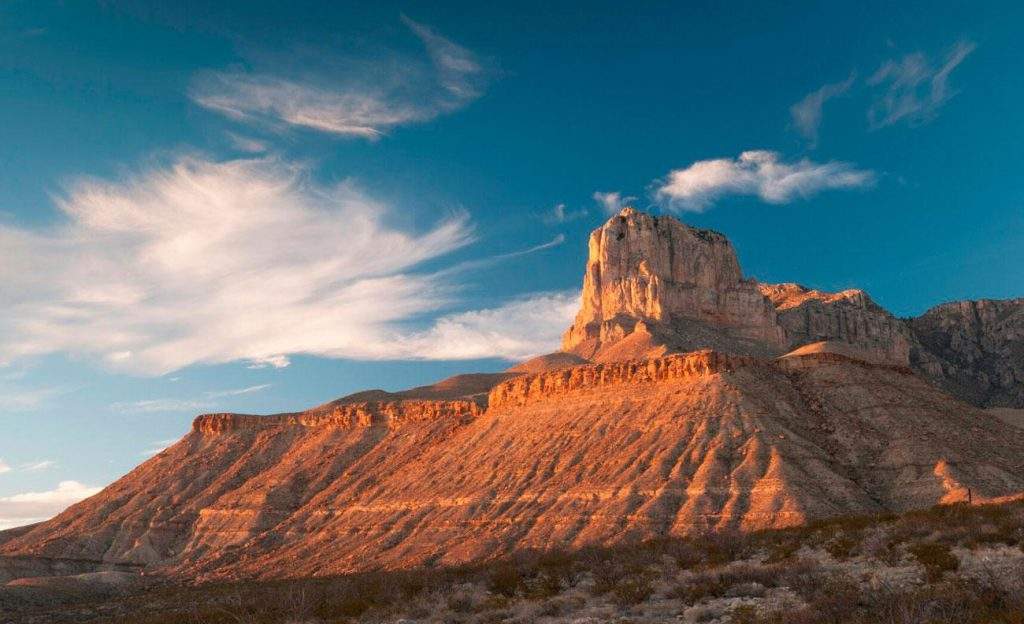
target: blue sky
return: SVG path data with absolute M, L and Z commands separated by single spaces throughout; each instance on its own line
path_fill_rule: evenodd
M 186 431 L 192 416 L 205 411 L 273 412 L 300 409 L 364 388 L 406 388 L 460 372 L 500 370 L 512 359 L 553 348 L 575 305 L 588 233 L 623 201 L 724 232 L 735 243 L 746 273 L 766 282 L 793 281 L 828 290 L 860 286 L 897 315 L 914 315 L 943 300 L 1024 295 L 1023 63 L 1018 31 L 1024 12 L 1018 3 L 858 3 L 842 8 L 833 3 L 660 3 L 629 9 L 620 3 L 518 5 L 504 10 L 473 3 L 194 3 L 186 10 L 160 2 L 13 2 L 0 9 L 0 527 L 39 519 L 116 478 Z

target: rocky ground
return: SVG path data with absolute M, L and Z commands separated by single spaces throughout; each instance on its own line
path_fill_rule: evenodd
M 77 582 L 64 578 L 59 587 L 48 587 L 43 580 L 0 589 L 0 622 L 24 624 L 85 622 L 114 624 L 219 623 L 285 624 L 368 623 L 654 623 L 658 622 L 759 623 L 1017 623 L 1024 622 L 1024 502 L 982 506 L 952 505 L 901 515 L 844 518 L 798 528 L 747 534 L 720 534 L 566 553 L 526 554 L 467 567 L 371 573 L 328 578 L 255 583 L 245 582 L 179 587 L 116 573 Z

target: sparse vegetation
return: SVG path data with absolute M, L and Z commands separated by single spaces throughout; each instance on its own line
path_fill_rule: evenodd
M 428 622 L 446 623 L 619 622 L 717 622 L 724 624 L 890 623 L 895 624 L 1024 624 L 1024 502 L 985 507 L 947 506 L 895 516 L 841 518 L 786 530 L 745 534 L 716 534 L 683 539 L 663 539 L 608 548 L 589 548 L 574 552 L 523 553 L 511 559 L 455 568 L 435 568 L 289 581 L 220 583 L 188 587 L 160 586 L 148 592 L 62 602 L 58 610 L 24 602 L 26 594 L 5 588 L 0 606 L 18 617 L 0 617 L 0 622 L 99 622 L 110 624 L 304 624 Z

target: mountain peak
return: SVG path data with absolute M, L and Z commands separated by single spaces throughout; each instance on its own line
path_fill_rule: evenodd
M 672 350 L 692 350 L 703 347 L 722 348 L 737 352 L 762 354 L 782 351 L 785 337 L 775 321 L 774 306 L 759 291 L 754 281 L 744 279 L 733 246 L 726 237 L 716 232 L 692 228 L 670 216 L 656 216 L 627 207 L 591 233 L 581 307 L 573 325 L 563 337 L 563 349 L 584 357 L 600 359 L 603 349 L 635 332 L 638 325 Z M 637 340 L 636 348 L 618 356 L 638 357 L 651 354 L 645 341 Z M 715 340 L 707 341 L 712 333 Z

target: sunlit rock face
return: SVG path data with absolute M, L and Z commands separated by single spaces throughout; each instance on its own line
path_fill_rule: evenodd
M 657 346 L 664 345 L 668 351 L 684 351 L 708 347 L 743 353 L 782 353 L 787 345 L 771 302 L 759 291 L 756 282 L 743 278 L 732 244 L 721 233 L 691 228 L 671 217 L 655 217 L 627 207 L 591 234 L 580 312 L 563 338 L 563 350 L 596 360 L 649 356 Z M 609 348 L 637 330 L 652 337 L 608 358 Z

